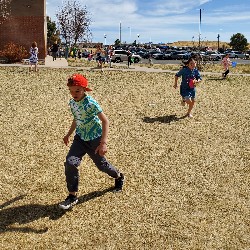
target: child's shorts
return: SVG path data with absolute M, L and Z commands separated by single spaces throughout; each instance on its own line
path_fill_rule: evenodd
M 183 99 L 186 100 L 193 99 L 193 101 L 196 97 L 196 91 L 194 87 L 193 89 L 185 90 L 181 90 L 180 93 Z
M 100 56 L 96 58 L 96 61 L 101 62 L 105 62 L 105 58 L 104 58 Z

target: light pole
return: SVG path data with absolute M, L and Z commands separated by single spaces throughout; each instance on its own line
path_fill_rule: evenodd
M 120 39 L 120 46 L 121 44 L 121 20 L 120 22 L 119 33 L 120 37 L 119 35 Z
M 127 27 L 129 28 L 129 33 L 130 41 L 132 44 L 131 37 L 131 27 Z
M 219 44 L 220 40 L 220 36 L 219 33 L 217 37 L 218 41 L 218 52 L 219 50 Z
M 200 8 L 200 13 L 199 26 L 199 47 L 200 49 L 200 45 L 201 31 L 201 10 Z
M 140 34 L 137 34 L 138 40 L 138 47 L 139 45 L 139 40 Z
M 104 34 L 104 44 L 106 47 L 106 40 L 107 36 L 108 35 Z

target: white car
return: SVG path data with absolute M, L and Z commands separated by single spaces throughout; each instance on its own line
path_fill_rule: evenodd
M 126 50 L 113 50 L 113 54 L 111 58 L 111 61 L 113 62 L 120 63 L 118 62 L 128 61 L 128 57 L 127 52 Z M 132 56 L 131 56 L 134 63 L 138 63 L 141 59 L 142 58 L 138 55 L 132 54 Z
M 225 55 L 225 54 L 220 53 L 216 51 L 208 51 L 205 53 L 205 57 L 210 60 L 218 61 L 222 59 Z
M 238 51 L 233 51 L 226 53 L 229 54 L 229 58 L 231 58 L 238 59 L 236 58 L 245 59 L 246 58 L 246 54 L 242 52 Z

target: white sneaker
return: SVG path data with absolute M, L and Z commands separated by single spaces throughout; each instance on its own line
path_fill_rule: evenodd
M 65 210 L 71 209 L 70 208 L 78 203 L 78 199 L 77 197 L 70 194 L 65 200 L 66 201 L 61 202 L 59 205 L 59 207 Z

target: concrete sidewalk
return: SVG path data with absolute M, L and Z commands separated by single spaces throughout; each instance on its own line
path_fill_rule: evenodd
M 68 63 L 66 59 L 64 58 L 55 58 L 57 59 L 53 61 L 53 57 L 48 55 L 47 55 L 45 59 L 45 67 L 60 68 L 68 67 Z
M 135 64 L 133 65 L 129 68 L 124 67 L 120 68 L 119 67 L 121 64 L 117 63 L 113 63 L 114 66 L 119 66 L 117 67 L 119 68 L 113 67 L 114 68 L 104 67 L 103 69 L 104 73 L 106 71 L 135 71 L 139 72 L 156 73 L 175 73 L 178 71 L 169 70 L 165 70 L 157 68 L 142 66 L 139 65 L 141 64 Z M 81 69 L 95 71 L 100 71 L 100 69 L 99 68 L 87 67 L 76 67 L 68 66 L 68 61 L 64 58 L 57 58 L 54 62 L 52 56 L 47 55 L 45 59 L 45 65 L 38 65 L 38 68 L 42 68 L 46 67 L 53 68 L 62 68 Z M 13 67 L 11 66 L 20 67 L 29 67 L 29 65 L 25 64 L 17 63 L 19 64 L 0 64 L 0 66 L 7 67 Z M 221 73 L 215 72 L 201 72 L 202 75 L 210 75 L 221 76 Z M 235 76 L 239 75 L 250 76 L 250 74 L 244 73 L 231 73 L 230 71 L 230 75 L 235 75 Z

